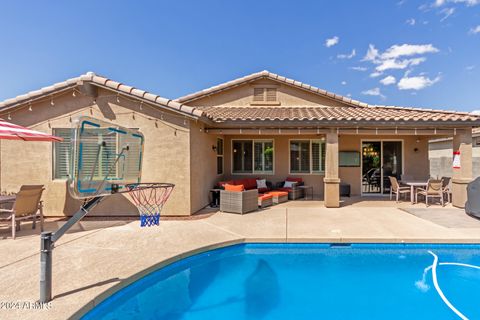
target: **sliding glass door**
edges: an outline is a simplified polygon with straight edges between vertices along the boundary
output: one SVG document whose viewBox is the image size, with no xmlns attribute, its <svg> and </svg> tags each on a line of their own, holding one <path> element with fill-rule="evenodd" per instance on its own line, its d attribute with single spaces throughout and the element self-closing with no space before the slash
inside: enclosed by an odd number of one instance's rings
<svg viewBox="0 0 480 320">
<path fill-rule="evenodd" d="M 378 194 L 389 193 L 390 189 L 390 181 L 389 176 L 394 176 L 399 180 L 402 173 L 403 164 L 402 161 L 402 141 L 362 141 L 362 194 Z"/>
</svg>

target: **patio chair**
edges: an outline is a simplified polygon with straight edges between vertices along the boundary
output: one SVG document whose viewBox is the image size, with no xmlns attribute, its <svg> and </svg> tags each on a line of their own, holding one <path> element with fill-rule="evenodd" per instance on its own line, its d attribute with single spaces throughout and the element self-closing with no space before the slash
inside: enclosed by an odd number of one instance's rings
<svg viewBox="0 0 480 320">
<path fill-rule="evenodd" d="M 389 176 L 391 186 L 390 187 L 390 200 L 392 200 L 392 196 L 395 192 L 396 198 L 396 202 L 399 202 L 399 199 L 401 194 L 405 194 L 405 196 L 411 192 L 411 188 L 409 187 L 403 187 L 399 185 L 397 178 L 393 176 Z"/>
<path fill-rule="evenodd" d="M 251 189 L 253 190 L 238 191 L 234 191 L 220 190 L 220 211 L 225 212 L 242 214 L 253 211 L 258 210 L 258 189 Z"/>
<path fill-rule="evenodd" d="M 442 185 L 443 193 L 446 197 L 447 199 L 447 203 L 451 203 L 452 191 L 451 184 L 452 182 L 450 177 L 442 177 L 443 184 Z"/>
<path fill-rule="evenodd" d="M 416 196 L 416 202 L 418 202 L 418 195 L 422 195 L 425 197 L 425 201 L 427 208 L 428 206 L 428 199 L 431 198 L 439 198 L 442 205 L 443 207 L 444 205 L 443 180 L 433 179 L 429 179 L 427 183 L 427 185 L 426 189 L 420 188 L 417 189 Z"/>
<path fill-rule="evenodd" d="M 41 198 L 44 189 L 44 185 L 23 185 L 18 192 L 14 201 L 12 209 L 0 209 L 0 220 L 9 221 L 11 222 L 12 234 L 12 238 L 16 239 L 16 231 L 20 230 L 20 221 L 24 220 L 33 219 L 32 225 L 32 229 L 36 229 L 36 220 L 38 215 L 40 219 L 40 228 L 43 232 L 43 205 Z"/>
</svg>

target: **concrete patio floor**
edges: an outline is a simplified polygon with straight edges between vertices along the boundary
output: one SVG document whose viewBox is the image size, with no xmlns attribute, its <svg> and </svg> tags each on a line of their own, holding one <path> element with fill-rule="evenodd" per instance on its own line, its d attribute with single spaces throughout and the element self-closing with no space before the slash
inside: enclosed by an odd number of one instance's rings
<svg viewBox="0 0 480 320">
<path fill-rule="evenodd" d="M 54 253 L 53 274 L 53 289 L 54 299 L 48 309 L 37 310 L 27 309 L 25 305 L 12 309 L 0 307 L 0 319 L 57 319 L 76 318 L 115 291 L 155 269 L 192 253 L 229 244 L 248 242 L 385 242 L 480 243 L 480 220 L 465 220 L 461 210 L 450 207 L 431 206 L 427 211 L 421 211 L 421 217 L 402 210 L 406 208 L 425 208 L 425 206 L 374 199 L 367 201 L 357 201 L 350 199 L 350 205 L 337 209 L 324 209 L 319 201 L 294 201 L 244 215 L 238 215 L 218 212 L 204 219 L 175 221 L 171 220 L 162 221 L 160 227 L 140 228 L 138 221 L 83 221 L 57 243 Z M 0 241 L 0 302 L 35 302 L 39 295 L 39 235 L 25 225 L 15 241 L 8 237 Z M 47 222 L 46 230 L 55 230 L 62 222 Z M 1 227 L 0 237 L 7 237 L 10 230 Z M 435 219 L 427 219 L 430 211 Z M 461 223 L 456 223 L 455 219 L 461 219 Z M 443 223 L 437 224 L 435 218 Z"/>
</svg>

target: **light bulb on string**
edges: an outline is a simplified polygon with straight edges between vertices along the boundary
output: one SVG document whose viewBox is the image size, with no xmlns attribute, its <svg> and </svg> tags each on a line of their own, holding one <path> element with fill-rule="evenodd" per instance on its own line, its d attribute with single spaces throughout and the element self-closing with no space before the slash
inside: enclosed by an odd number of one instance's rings
<svg viewBox="0 0 480 320">
<path fill-rule="evenodd" d="M 54 103 L 53 98 L 51 98 L 50 105 L 53 106 L 56 104 Z"/>
<path fill-rule="evenodd" d="M 119 94 L 117 94 L 116 101 L 118 103 L 120 103 L 120 99 Z"/>
<path fill-rule="evenodd" d="M 10 114 L 9 112 L 7 119 L 8 117 L 8 120 L 11 120 L 12 119 Z"/>
<path fill-rule="evenodd" d="M 29 106 L 28 111 L 32 112 L 30 111 L 32 111 L 32 107 L 30 103 Z"/>
<path fill-rule="evenodd" d="M 74 97 L 76 97 L 76 93 L 75 90 L 73 90 L 72 95 Z"/>
</svg>

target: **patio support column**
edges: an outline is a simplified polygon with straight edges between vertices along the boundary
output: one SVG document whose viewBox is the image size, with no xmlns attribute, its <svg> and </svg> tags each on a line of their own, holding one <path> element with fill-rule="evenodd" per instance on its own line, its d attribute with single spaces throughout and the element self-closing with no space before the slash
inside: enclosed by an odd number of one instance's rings
<svg viewBox="0 0 480 320">
<path fill-rule="evenodd" d="M 467 200 L 467 184 L 472 181 L 472 128 L 468 128 L 463 130 L 456 130 L 456 133 L 453 138 L 453 151 L 460 151 L 460 168 L 452 168 L 453 172 L 452 177 L 452 203 L 454 207 L 464 208 Z"/>
<path fill-rule="evenodd" d="M 338 133 L 335 129 L 331 129 L 326 135 L 326 154 L 325 163 L 324 192 L 324 199 L 325 207 L 330 208 L 338 208 L 340 205 L 339 187 L 340 183 L 339 174 L 339 158 L 338 149 L 339 151 L 338 142 Z"/>
</svg>

